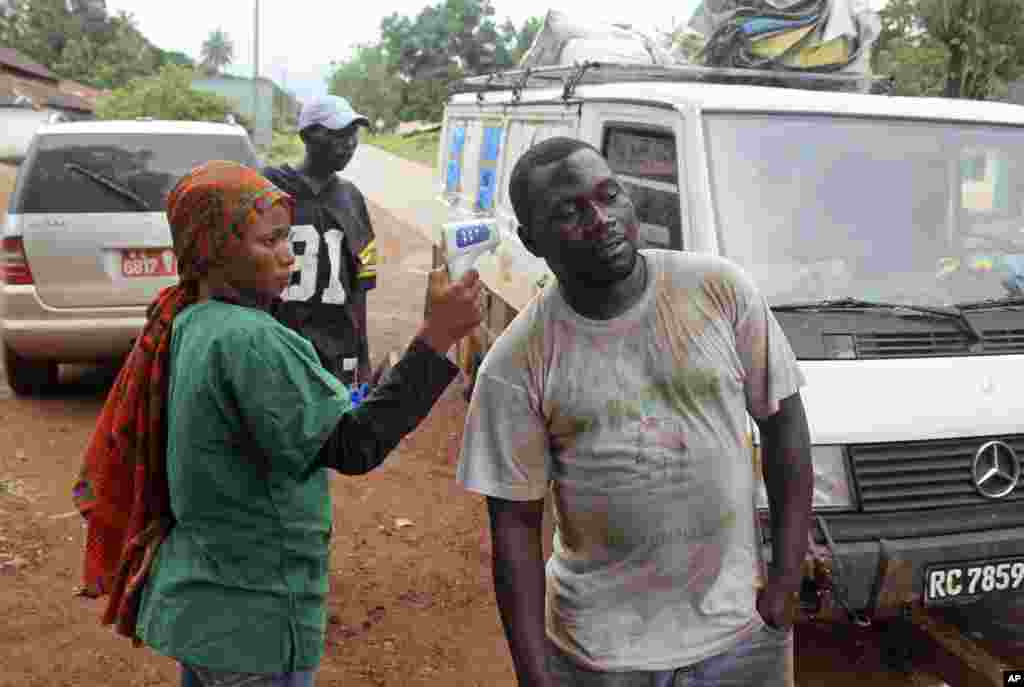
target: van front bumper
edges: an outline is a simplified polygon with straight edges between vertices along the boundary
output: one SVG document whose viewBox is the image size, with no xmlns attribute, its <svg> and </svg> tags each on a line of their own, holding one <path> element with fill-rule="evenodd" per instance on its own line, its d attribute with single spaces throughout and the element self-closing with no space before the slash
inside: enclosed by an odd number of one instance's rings
<svg viewBox="0 0 1024 687">
<path fill-rule="evenodd" d="M 853 514 L 822 516 L 835 546 L 831 550 L 816 523 L 812 531 L 815 544 L 808 553 L 805 568 L 805 579 L 814 579 L 814 571 L 828 570 L 826 601 L 815 618 L 846 620 L 840 602 L 844 601 L 850 609 L 870 617 L 881 618 L 893 616 L 906 603 L 920 604 L 924 599 L 927 569 L 933 565 L 953 565 L 991 562 L 1010 557 L 1024 557 L 1024 505 L 1018 500 L 1005 503 L 933 512 L 924 511 L 885 516 Z M 1024 596 L 1024 584 L 1017 589 L 957 600 L 943 600 L 941 604 L 956 605 Z M 764 545 L 764 560 L 771 560 L 771 547 L 769 542 Z"/>
</svg>

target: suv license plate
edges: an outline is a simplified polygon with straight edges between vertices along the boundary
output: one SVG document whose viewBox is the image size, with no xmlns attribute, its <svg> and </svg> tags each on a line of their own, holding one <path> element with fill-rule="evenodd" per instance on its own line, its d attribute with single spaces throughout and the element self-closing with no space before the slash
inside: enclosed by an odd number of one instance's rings
<svg viewBox="0 0 1024 687">
<path fill-rule="evenodd" d="M 146 277 L 165 277 L 177 275 L 177 261 L 173 250 L 169 249 L 139 249 L 122 251 L 122 276 L 127 278 Z"/>
<path fill-rule="evenodd" d="M 939 605 L 977 599 L 988 595 L 1018 592 L 1024 592 L 1024 556 L 1007 559 L 970 561 L 958 564 L 944 564 L 928 566 L 925 571 L 924 580 L 924 605 Z"/>
</svg>

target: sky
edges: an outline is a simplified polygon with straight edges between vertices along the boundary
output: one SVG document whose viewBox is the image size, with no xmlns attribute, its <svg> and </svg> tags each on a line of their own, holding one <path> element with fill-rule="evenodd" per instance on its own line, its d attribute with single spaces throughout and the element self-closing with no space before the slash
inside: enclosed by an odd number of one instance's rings
<svg viewBox="0 0 1024 687">
<path fill-rule="evenodd" d="M 351 3 L 326 0 L 260 0 L 260 73 L 304 99 L 326 93 L 326 78 L 331 72 L 330 62 L 347 59 L 354 44 L 373 42 L 378 39 L 381 19 L 393 13 L 414 17 L 423 7 L 437 0 L 383 0 Z M 235 64 L 226 71 L 243 76 L 252 76 L 253 52 L 254 0 L 107 0 L 108 13 L 125 11 L 133 15 L 140 31 L 160 49 L 182 51 L 198 61 L 202 44 L 211 31 L 221 27 L 235 46 Z M 555 8 L 587 22 L 622 22 L 652 34 L 655 29 L 668 29 L 673 22 L 686 23 L 700 0 L 632 0 L 616 12 L 614 3 L 598 3 L 593 0 L 558 0 L 554 6 L 550 0 L 493 0 L 498 24 L 508 17 L 519 27 L 530 16 L 543 17 L 549 9 Z M 609 9 L 596 10 L 601 5 Z"/>
</svg>

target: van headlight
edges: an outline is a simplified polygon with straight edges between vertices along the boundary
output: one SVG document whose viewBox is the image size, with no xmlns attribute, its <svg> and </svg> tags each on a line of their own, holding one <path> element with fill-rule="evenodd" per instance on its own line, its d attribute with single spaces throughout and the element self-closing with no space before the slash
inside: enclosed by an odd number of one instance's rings
<svg viewBox="0 0 1024 687">
<path fill-rule="evenodd" d="M 852 483 L 842 445 L 814 445 L 812 449 L 814 476 L 813 509 L 853 509 L 854 503 Z M 757 500 L 757 509 L 768 509 L 768 497 L 758 459 L 756 476 Z M 755 450 L 760 453 L 760 446 L 755 446 Z"/>
</svg>

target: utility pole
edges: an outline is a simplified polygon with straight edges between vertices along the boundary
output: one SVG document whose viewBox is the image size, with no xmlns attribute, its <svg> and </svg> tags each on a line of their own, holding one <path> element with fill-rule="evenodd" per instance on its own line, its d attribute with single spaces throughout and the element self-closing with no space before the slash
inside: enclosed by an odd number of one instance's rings
<svg viewBox="0 0 1024 687">
<path fill-rule="evenodd" d="M 253 120 L 253 126 L 255 130 L 259 131 L 259 80 L 258 82 L 260 68 L 259 57 L 259 0 L 254 0 L 254 27 L 253 48 L 254 52 L 253 61 L 252 106 Z"/>
</svg>

